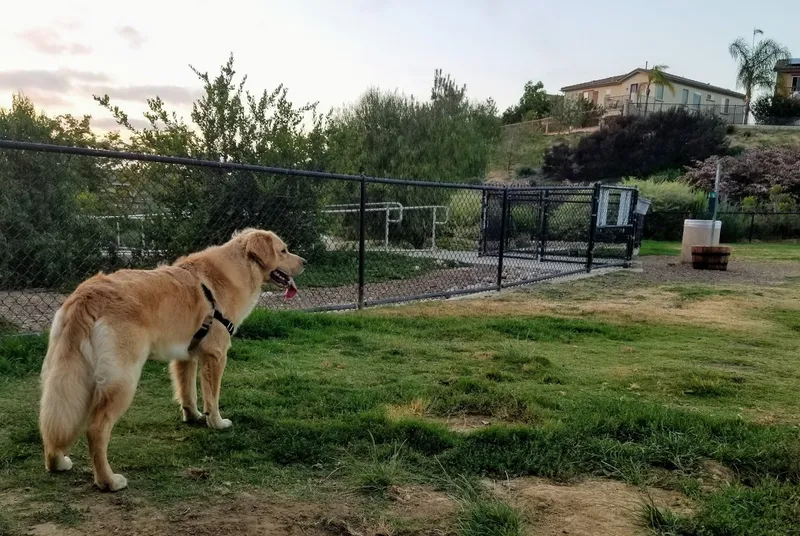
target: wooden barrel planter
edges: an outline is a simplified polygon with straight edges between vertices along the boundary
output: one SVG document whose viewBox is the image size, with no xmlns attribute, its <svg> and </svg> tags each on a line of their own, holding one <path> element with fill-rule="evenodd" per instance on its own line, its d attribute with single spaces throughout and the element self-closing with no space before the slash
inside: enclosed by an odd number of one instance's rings
<svg viewBox="0 0 800 536">
<path fill-rule="evenodd" d="M 691 250 L 692 256 L 692 264 L 694 269 L 717 270 L 726 271 L 731 251 L 731 248 L 727 246 L 692 246 Z"/>
</svg>

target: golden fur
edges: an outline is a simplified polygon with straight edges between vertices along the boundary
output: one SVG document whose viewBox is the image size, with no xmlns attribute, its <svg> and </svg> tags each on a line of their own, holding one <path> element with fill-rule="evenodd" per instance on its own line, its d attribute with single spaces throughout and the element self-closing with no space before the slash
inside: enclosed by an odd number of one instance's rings
<svg viewBox="0 0 800 536">
<path fill-rule="evenodd" d="M 203 283 L 212 291 L 219 311 L 238 328 L 256 305 L 263 284 L 274 280 L 271 276 L 276 269 L 291 277 L 302 272 L 305 260 L 288 252 L 281 238 L 269 231 L 248 229 L 236 234 L 226 244 L 211 247 L 152 270 L 123 270 L 110 274 L 99 274 L 83 282 L 68 298 L 55 315 L 50 334 L 48 351 L 41 371 L 42 391 L 40 410 L 40 428 L 44 446 L 45 464 L 47 471 L 65 471 L 73 465 L 66 453 L 86 425 L 95 482 L 101 489 L 116 491 L 128 485 L 124 476 L 113 473 L 107 459 L 107 448 L 112 428 L 131 403 L 143 365 L 148 358 L 171 361 L 171 372 L 176 398 L 181 404 L 184 422 L 198 421 L 203 417 L 197 408 L 197 366 L 202 366 L 201 381 L 205 417 L 209 428 L 226 429 L 232 423 L 220 416 L 218 403 L 221 382 L 231 338 L 219 321 L 212 321 L 207 335 L 190 351 L 190 341 L 213 309 L 200 288 Z"/>
</svg>

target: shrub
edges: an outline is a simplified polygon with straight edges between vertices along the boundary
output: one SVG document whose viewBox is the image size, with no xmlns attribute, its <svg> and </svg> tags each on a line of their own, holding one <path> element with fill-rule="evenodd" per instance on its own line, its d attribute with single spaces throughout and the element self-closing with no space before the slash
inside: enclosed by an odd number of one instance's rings
<svg viewBox="0 0 800 536">
<path fill-rule="evenodd" d="M 592 181 L 607 178 L 630 176 L 641 177 L 668 170 L 686 166 L 715 154 L 725 153 L 728 146 L 725 124 L 718 118 L 712 115 L 691 113 L 679 107 L 663 112 L 654 113 L 645 117 L 631 116 L 611 118 L 597 131 L 580 139 L 575 149 L 564 146 L 553 146 L 545 157 L 545 172 L 563 180 Z"/>
<path fill-rule="evenodd" d="M 652 179 L 644 180 L 628 179 L 623 182 L 627 186 L 637 187 L 641 196 L 651 201 L 650 209 L 644 220 L 643 238 L 659 240 L 680 240 L 682 234 L 683 220 L 693 216 L 705 209 L 705 201 L 703 193 L 695 190 L 686 184 L 678 182 L 660 182 Z"/>
<path fill-rule="evenodd" d="M 239 171 L 222 171 L 141 162 L 126 165 L 123 177 L 130 186 L 128 205 L 135 205 L 160 216 L 145 221 L 145 232 L 151 249 L 162 251 L 167 259 L 229 239 L 233 231 L 247 227 L 260 227 L 274 230 L 296 251 L 309 258 L 322 249 L 317 217 L 308 217 L 320 207 L 322 186 L 319 181 Z M 288 98 L 288 89 L 282 85 L 271 91 L 254 94 L 244 89 L 245 77 L 238 81 L 232 55 L 215 76 L 192 69 L 205 90 L 193 105 L 190 125 L 169 111 L 158 96 L 148 100 L 147 126 L 140 129 L 133 126 L 125 113 L 111 103 L 107 95 L 95 97 L 99 104 L 111 112 L 120 126 L 129 130 L 129 141 L 118 145 L 132 151 L 228 162 L 238 162 L 288 168 L 319 169 L 324 165 L 324 122 L 313 103 L 297 106 Z"/>
<path fill-rule="evenodd" d="M 106 230 L 102 221 L 90 217 L 91 200 L 110 186 L 109 163 L 98 159 L 21 151 L 0 151 L 0 281 L 0 288 L 53 287 L 70 286 L 101 269 L 108 269 L 109 259 L 101 255 Z M 52 119 L 36 112 L 32 103 L 24 97 L 14 95 L 11 110 L 0 109 L 0 138 L 70 145 L 97 145 L 87 118 L 79 121 L 69 116 Z"/>
<path fill-rule="evenodd" d="M 501 129 L 493 101 L 475 102 L 468 99 L 465 86 L 459 86 L 448 76 L 436 70 L 430 101 L 420 101 L 402 94 L 372 89 L 365 93 L 358 102 L 334 113 L 328 128 L 328 146 L 327 163 L 331 171 L 387 177 L 409 178 L 434 182 L 478 182 L 483 176 Z M 455 190 L 444 189 L 400 187 L 394 185 L 370 184 L 367 192 L 370 202 L 395 201 L 407 205 L 446 205 Z M 403 217 L 403 223 L 392 235 L 419 248 L 431 235 L 432 218 L 429 211 L 407 212 Z M 331 198 L 336 203 L 358 199 L 356 183 L 334 186 Z M 349 229 L 356 230 L 357 215 L 353 215 Z"/>
<path fill-rule="evenodd" d="M 795 97 L 788 97 L 781 95 L 766 95 L 757 99 L 752 106 L 753 115 L 755 116 L 757 123 L 769 125 L 784 125 L 793 124 L 800 120 L 800 99 Z"/>
<path fill-rule="evenodd" d="M 683 178 L 688 184 L 706 191 L 712 191 L 715 179 L 717 163 L 721 164 L 720 188 L 721 196 L 732 202 L 738 203 L 749 197 L 756 201 L 765 202 L 770 201 L 770 195 L 774 187 L 779 187 L 781 193 L 787 194 L 794 199 L 800 199 L 800 146 L 791 147 L 759 147 L 747 149 L 739 156 L 711 157 L 697 164 L 686 173 Z"/>
</svg>

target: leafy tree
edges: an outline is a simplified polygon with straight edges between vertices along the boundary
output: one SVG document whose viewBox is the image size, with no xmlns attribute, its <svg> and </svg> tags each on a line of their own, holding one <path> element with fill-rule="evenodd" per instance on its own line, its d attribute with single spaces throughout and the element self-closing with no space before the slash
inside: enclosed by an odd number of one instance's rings
<svg viewBox="0 0 800 536">
<path fill-rule="evenodd" d="M 479 182 L 483 178 L 492 152 L 499 137 L 499 125 L 494 101 L 475 102 L 467 99 L 466 86 L 460 85 L 437 69 L 434 76 L 430 100 L 424 102 L 399 93 L 370 89 L 355 103 L 336 111 L 331 118 L 327 134 L 327 164 L 332 171 L 375 176 L 405 178 L 436 182 Z M 452 192 L 444 189 L 399 187 L 390 185 L 370 184 L 368 190 L 368 202 L 395 201 L 407 205 L 445 205 Z M 421 246 L 429 235 L 432 218 L 428 211 L 407 212 L 400 230 L 402 238 L 415 246 Z M 354 203 L 358 201 L 357 184 L 338 185 L 328 198 L 331 202 Z M 345 231 L 352 234 L 357 227 L 353 221 L 347 221 Z"/>
<path fill-rule="evenodd" d="M 731 56 L 737 63 L 737 86 L 743 88 L 746 96 L 745 105 L 744 123 L 747 124 L 753 91 L 759 88 L 773 89 L 776 80 L 774 69 L 775 63 L 779 60 L 789 58 L 791 54 L 787 47 L 771 39 L 762 39 L 757 43 L 749 44 L 741 36 L 729 45 L 729 52 Z"/>
<path fill-rule="evenodd" d="M 111 268 L 112 260 L 100 254 L 100 246 L 111 237 L 103 221 L 92 217 L 97 201 L 108 192 L 112 184 L 109 163 L 96 158 L 9 150 L 0 153 L 0 288 L 67 287 L 100 270 Z M 0 109 L 0 138 L 75 146 L 103 146 L 91 131 L 89 117 L 76 118 L 68 114 L 52 118 L 36 111 L 32 101 L 21 95 L 13 95 L 11 109 Z"/>
<path fill-rule="evenodd" d="M 648 70 L 647 76 L 646 95 L 644 113 L 647 114 L 647 110 L 649 98 L 651 91 L 651 87 L 654 85 L 660 85 L 670 90 L 670 91 L 674 96 L 675 90 L 674 86 L 668 77 L 666 71 L 669 67 L 666 65 L 655 65 L 652 69 Z"/>
<path fill-rule="evenodd" d="M 580 128 L 597 125 L 604 112 L 602 107 L 589 100 L 581 98 L 567 98 L 563 97 L 554 101 L 552 112 L 552 116 L 562 124 L 570 128 Z"/>
<path fill-rule="evenodd" d="M 151 248 L 170 257 L 226 240 L 234 230 L 249 226 L 273 229 L 295 249 L 311 254 L 320 247 L 315 214 L 319 207 L 320 183 L 311 179 L 270 175 L 245 171 L 230 171 L 135 162 L 125 169 L 125 181 L 141 210 L 149 213 L 147 235 L 152 240 Z M 150 125 L 142 129 L 134 129 L 125 113 L 111 104 L 108 95 L 94 97 L 97 101 L 112 112 L 118 123 L 130 132 L 130 140 L 126 146 L 136 151 L 221 161 L 230 161 L 286 168 L 320 169 L 325 165 L 325 118 L 317 113 L 316 102 L 297 107 L 288 99 L 288 89 L 282 85 L 256 95 L 245 90 L 246 76 L 238 78 L 231 55 L 215 77 L 192 67 L 205 92 L 193 105 L 191 116 L 192 124 L 187 124 L 173 112 L 168 112 L 163 101 L 157 96 L 148 100 L 149 111 L 144 115 Z M 304 127 L 307 119 L 311 127 Z"/>
<path fill-rule="evenodd" d="M 752 111 L 757 123 L 761 124 L 778 125 L 783 125 L 792 124 L 800 120 L 800 99 L 793 97 L 788 97 L 778 94 L 773 95 L 766 95 L 761 97 L 755 101 Z"/>
<path fill-rule="evenodd" d="M 502 124 L 510 124 L 517 123 L 528 120 L 540 119 L 549 116 L 551 111 L 552 97 L 545 92 L 543 83 L 540 81 L 535 84 L 530 80 L 525 84 L 523 93 L 517 105 L 511 106 L 503 112 L 502 119 Z"/>
</svg>

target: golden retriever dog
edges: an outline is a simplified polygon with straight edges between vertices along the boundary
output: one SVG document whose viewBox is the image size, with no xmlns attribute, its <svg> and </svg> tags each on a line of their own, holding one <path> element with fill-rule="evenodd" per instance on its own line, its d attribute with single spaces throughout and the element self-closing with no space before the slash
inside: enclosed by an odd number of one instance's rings
<svg viewBox="0 0 800 536">
<path fill-rule="evenodd" d="M 227 242 L 181 258 L 171 265 L 149 270 L 121 270 L 111 274 L 99 274 L 83 282 L 67 299 L 54 317 L 41 376 L 40 429 L 44 446 L 45 466 L 48 471 L 67 471 L 73 466 L 67 452 L 85 426 L 96 486 L 104 490 L 116 491 L 127 487 L 127 478 L 112 471 L 107 458 L 107 448 L 113 426 L 131 404 L 144 363 L 149 358 L 170 361 L 175 394 L 186 422 L 198 422 L 204 417 L 197 409 L 197 366 L 202 367 L 201 380 L 205 421 L 210 428 L 224 429 L 232 424 L 219 413 L 220 386 L 232 334 L 257 304 L 263 284 L 270 282 L 284 289 L 288 299 L 298 292 L 293 277 L 303 272 L 305 260 L 289 252 L 283 241 L 271 231 L 248 229 L 237 233 Z"/>
</svg>

